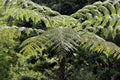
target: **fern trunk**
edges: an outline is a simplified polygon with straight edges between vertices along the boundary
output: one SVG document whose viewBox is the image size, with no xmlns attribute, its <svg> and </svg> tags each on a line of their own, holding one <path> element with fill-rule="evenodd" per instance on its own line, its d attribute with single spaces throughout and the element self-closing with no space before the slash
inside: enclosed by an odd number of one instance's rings
<svg viewBox="0 0 120 80">
<path fill-rule="evenodd" d="M 66 55 L 64 56 L 63 57 L 59 62 L 59 80 L 67 80 L 65 75 L 65 71 L 66 59 Z"/>
</svg>

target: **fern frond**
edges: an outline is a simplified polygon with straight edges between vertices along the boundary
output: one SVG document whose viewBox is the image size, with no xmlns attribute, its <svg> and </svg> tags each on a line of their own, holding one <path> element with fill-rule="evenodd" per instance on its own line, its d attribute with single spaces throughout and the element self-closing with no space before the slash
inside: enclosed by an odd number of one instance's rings
<svg viewBox="0 0 120 80">
<path fill-rule="evenodd" d="M 54 44 L 51 44 L 55 46 L 51 47 L 53 48 L 51 49 L 57 53 L 62 53 L 62 54 L 72 51 L 76 50 L 76 46 L 78 46 L 78 42 L 77 44 L 74 40 L 76 40 L 81 37 L 77 34 L 77 31 L 71 29 L 71 28 L 60 27 L 58 28 L 52 29 L 45 32 L 43 35 L 47 37 L 49 41 L 50 41 Z"/>
<path fill-rule="evenodd" d="M 113 57 L 120 58 L 120 47 L 119 47 L 113 43 L 106 41 L 102 38 L 98 36 L 93 33 L 88 32 L 84 31 L 77 32 L 77 31 L 70 28 L 62 27 L 58 27 L 60 28 L 56 28 L 48 30 L 42 34 L 42 35 L 30 38 L 24 41 L 21 46 L 23 47 L 21 51 L 23 53 L 27 55 L 27 53 L 33 54 L 37 55 L 38 53 L 42 53 L 43 50 L 46 49 L 50 48 L 51 49 L 50 52 L 54 51 L 54 52 L 59 54 L 60 55 L 64 55 L 70 52 L 70 53 L 76 51 L 80 47 L 85 50 L 92 52 L 103 53 L 108 57 L 112 55 Z M 46 46 L 46 44 L 48 44 L 49 42 L 49 46 Z"/>
<path fill-rule="evenodd" d="M 14 48 L 13 47 L 15 47 L 16 46 L 16 44 L 19 44 L 19 39 L 21 35 L 21 32 L 18 29 L 15 29 L 15 28 L 0 28 L 0 49 L 2 49 L 3 50 L 6 49 L 5 52 L 6 52 Z M 7 49 L 6 49 L 7 48 Z"/>
<path fill-rule="evenodd" d="M 46 45 L 48 46 L 48 44 L 45 43 L 46 39 L 40 36 L 33 37 L 29 38 L 22 43 L 21 46 L 23 48 L 21 49 L 20 53 L 22 53 L 23 55 L 28 56 L 29 55 L 37 56 L 39 54 L 42 55 L 44 49 L 45 50 L 46 49 Z M 46 44 L 46 45 L 45 44 Z"/>
<path fill-rule="evenodd" d="M 6 1 L 5 1 L 4 5 L 5 11 L 6 12 L 4 12 L 6 16 L 5 19 L 6 20 L 10 17 L 12 17 L 12 21 L 10 22 L 14 22 L 12 24 L 13 26 L 16 22 L 16 20 L 19 21 L 27 21 L 27 22 L 32 20 L 33 24 L 36 24 L 41 22 L 42 19 L 42 22 L 44 17 L 45 19 L 47 15 L 49 17 L 50 16 L 54 16 L 59 15 L 59 13 L 50 9 L 50 8 L 43 6 L 41 6 L 37 4 L 32 2 L 33 1 L 27 0 L 14 0 L 10 1 L 12 0 L 8 0 Z"/>
<path fill-rule="evenodd" d="M 12 17 L 17 20 L 20 20 L 25 21 L 23 20 L 29 21 L 30 18 L 33 22 L 34 20 L 34 23 L 38 23 L 42 18 L 43 17 L 42 14 L 33 10 L 25 9 L 20 8 L 18 9 L 14 7 L 14 8 L 11 9 L 7 9 L 7 15 Z"/>
<path fill-rule="evenodd" d="M 79 27 L 76 26 L 81 26 L 80 23 L 77 22 L 77 20 L 69 16 L 63 15 L 58 15 L 60 16 L 51 17 L 48 19 L 44 19 L 44 21 L 46 25 L 46 27 L 49 27 L 47 28 L 52 27 L 58 27 L 62 26 L 66 27 L 75 28 L 75 29 Z M 79 28 L 80 30 L 80 27 Z"/>
<path fill-rule="evenodd" d="M 84 25 L 82 25 L 82 28 L 88 30 L 88 32 L 91 27 L 92 27 L 96 30 L 92 32 L 96 33 L 101 36 L 106 38 L 106 39 L 110 38 L 114 39 L 116 37 L 119 25 L 118 26 L 119 20 L 120 4 L 118 0 L 115 1 L 108 1 L 102 2 L 98 1 L 100 2 L 95 2 L 94 4 L 90 5 L 88 5 L 79 10 L 75 13 L 71 15 L 73 17 L 77 19 L 78 19 L 79 23 Z M 90 14 L 92 15 L 89 15 L 89 18 L 88 17 L 87 13 L 88 14 Z M 88 19 L 90 18 L 91 17 L 92 19 Z M 80 22 L 79 20 L 80 18 Z M 112 34 L 113 33 L 115 34 Z"/>
<path fill-rule="evenodd" d="M 120 3 L 116 1 L 116 3 L 114 5 L 116 9 L 117 14 L 120 15 Z"/>
<path fill-rule="evenodd" d="M 80 45 L 81 45 L 82 48 L 87 50 L 91 52 L 103 53 L 108 57 L 112 55 L 114 57 L 120 58 L 120 47 L 119 47 L 115 44 L 111 42 L 109 42 L 98 36 L 93 33 L 85 32 L 84 35 L 80 36 L 83 38 L 86 38 L 84 40 L 86 41 L 82 41 Z"/>
<path fill-rule="evenodd" d="M 78 32 L 70 28 L 60 27 L 59 28 L 51 29 L 43 33 L 42 35 L 30 38 L 24 41 L 21 46 L 22 48 L 23 49 L 19 52 L 22 53 L 25 55 L 30 55 L 28 54 L 34 55 L 32 54 L 36 55 L 40 53 L 43 53 L 41 52 L 45 49 L 51 48 L 50 52 L 54 51 L 54 52 L 59 54 L 57 55 L 65 55 L 65 54 L 75 50 L 77 49 L 76 46 L 79 46 L 77 42 L 75 42 L 80 36 L 76 33 Z"/>
</svg>

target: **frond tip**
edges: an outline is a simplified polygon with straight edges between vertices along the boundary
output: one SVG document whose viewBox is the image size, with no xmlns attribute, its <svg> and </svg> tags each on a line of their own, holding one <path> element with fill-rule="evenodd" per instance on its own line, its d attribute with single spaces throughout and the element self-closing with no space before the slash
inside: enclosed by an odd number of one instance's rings
<svg viewBox="0 0 120 80">
<path fill-rule="evenodd" d="M 44 40 L 46 40 L 40 36 L 35 36 L 37 37 L 33 37 L 29 38 L 22 43 L 21 45 L 22 49 L 21 48 L 20 53 L 23 53 L 21 54 L 28 56 L 26 55 L 30 55 L 37 56 L 38 54 L 42 54 L 42 51 L 47 48 L 46 47 L 44 44 Z"/>
</svg>

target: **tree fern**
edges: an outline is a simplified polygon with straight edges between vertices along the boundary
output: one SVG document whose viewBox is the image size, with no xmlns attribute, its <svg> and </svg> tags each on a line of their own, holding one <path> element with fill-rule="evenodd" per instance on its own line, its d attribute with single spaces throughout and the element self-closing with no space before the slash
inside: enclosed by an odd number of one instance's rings
<svg viewBox="0 0 120 80">
<path fill-rule="evenodd" d="M 119 24 L 118 20 L 119 22 L 119 13 L 118 11 L 120 7 L 118 6 L 120 5 L 118 1 L 116 0 L 117 1 L 112 1 L 98 2 L 94 3 L 94 4 L 83 7 L 81 10 L 79 10 L 75 13 L 70 16 L 72 16 L 77 19 L 79 18 L 82 19 L 83 17 L 84 21 L 83 19 L 82 22 L 80 20 L 80 24 L 84 24 L 84 23 L 87 25 L 82 25 L 83 28 L 90 29 L 87 27 L 91 27 L 91 26 L 96 29 L 96 32 L 94 33 L 99 33 L 99 34 L 107 38 L 115 38 L 116 35 L 118 30 L 119 25 L 116 25 L 117 21 Z M 88 16 L 84 14 L 88 14 L 88 13 L 92 15 L 91 16 L 93 20 L 92 21 L 90 24 L 85 23 L 91 21 L 89 20 L 92 20 L 86 17 Z M 99 32 L 101 31 L 99 30 L 102 30 L 100 34 Z M 85 13 L 83 14 L 85 15 L 80 15 L 82 14 Z M 107 30 L 104 30 L 105 29 Z M 113 33 L 115 34 L 112 34 Z"/>
<path fill-rule="evenodd" d="M 103 2 L 97 2 L 91 5 L 89 5 L 83 8 L 77 12 L 71 15 L 72 16 L 60 15 L 58 12 L 54 11 L 47 7 L 38 5 L 28 0 L 8 0 L 4 1 L 4 3 L 0 2 L 3 6 L 0 5 L 0 8 L 4 6 L 2 16 L 0 16 L 0 23 L 3 25 L 1 22 L 5 22 L 4 25 L 9 25 L 8 23 L 12 24 L 10 25 L 15 25 L 21 21 L 34 22 L 31 24 L 35 24 L 39 23 L 42 24 L 42 20 L 45 25 L 46 29 L 45 30 L 33 28 L 26 28 L 30 26 L 20 27 L 14 26 L 16 27 L 8 26 L 9 27 L 3 26 L 0 30 L 0 47 L 1 51 L 4 47 L 8 47 L 3 50 L 4 51 L 9 52 L 9 50 L 15 47 L 17 43 L 23 43 L 19 46 L 18 44 L 17 47 L 21 50 L 17 50 L 20 52 L 18 53 L 16 52 L 19 59 L 23 54 L 25 60 L 31 57 L 31 56 L 35 56 L 42 55 L 48 53 L 55 55 L 60 59 L 58 60 L 59 66 L 59 78 L 62 80 L 66 79 L 65 78 L 65 70 L 67 55 L 70 53 L 76 52 L 80 50 L 80 49 L 85 50 L 89 52 L 101 53 L 105 54 L 108 58 L 111 56 L 116 58 L 119 59 L 120 57 L 120 47 L 113 43 L 105 40 L 104 37 L 108 39 L 109 38 L 115 38 L 118 33 L 120 30 L 119 26 L 120 26 L 119 10 L 120 6 L 118 1 L 114 2 L 108 1 L 101 3 Z M 25 38 L 21 40 L 20 39 L 21 36 L 24 36 Z M 26 37 L 25 34 L 28 34 L 26 35 L 33 34 L 31 35 Z M 99 36 L 95 35 L 99 33 Z M 31 33 L 33 32 L 34 34 Z M 31 72 L 32 73 L 35 71 Z"/>
<path fill-rule="evenodd" d="M 84 37 L 86 41 L 82 41 L 80 45 L 81 45 L 82 48 L 90 51 L 100 53 L 104 53 L 107 57 L 112 56 L 118 58 L 120 57 L 119 55 L 120 53 L 120 47 L 113 43 L 108 41 L 106 41 L 102 38 L 92 33 L 86 32 L 86 34 L 82 35 L 83 39 Z"/>
<path fill-rule="evenodd" d="M 25 21 L 30 22 L 28 21 L 32 20 L 33 24 L 40 23 L 42 19 L 43 21 L 44 19 L 42 18 L 45 18 L 47 16 L 54 16 L 59 15 L 59 13 L 55 11 L 51 10 L 51 9 L 44 6 L 39 6 L 41 5 L 36 4 L 29 0 L 25 1 L 26 0 L 15 0 L 9 1 L 11 0 L 6 0 L 4 4 L 5 12 L 4 12 L 6 16 L 4 19 L 5 20 L 9 22 L 8 24 L 11 23 L 9 24 L 16 25 L 16 20 L 18 20 L 18 22 L 21 21 Z M 10 19 L 12 20 L 9 20 Z"/>
<path fill-rule="evenodd" d="M 37 39 L 36 41 L 37 36 L 36 38 L 31 38 L 32 40 L 30 41 L 29 39 L 24 42 L 23 41 L 23 45 L 20 46 L 23 46 L 25 44 L 27 44 L 27 46 L 23 48 L 24 50 L 25 51 L 21 50 L 23 53 L 26 53 L 26 50 L 30 52 L 27 53 L 32 53 L 33 51 L 37 53 L 37 51 L 34 51 L 38 49 L 39 50 L 43 49 L 41 47 L 43 47 L 42 45 L 45 45 L 47 42 L 47 45 L 49 41 L 51 44 L 49 47 L 51 46 L 51 48 L 50 52 L 54 51 L 59 57 L 60 72 L 59 75 L 60 80 L 63 79 L 65 79 L 65 75 L 64 77 L 65 71 L 66 55 L 66 54 L 72 52 L 70 51 L 74 51 L 75 48 L 76 50 L 76 46 L 80 46 L 73 40 L 75 40 L 79 38 L 79 35 L 77 35 L 77 32 L 69 28 L 63 28 L 61 27 L 59 28 L 49 30 L 42 34 L 42 36 L 47 38 L 47 40 L 43 40 L 44 41 L 46 42 L 42 43 L 41 44 L 43 38 L 39 36 L 38 35 L 39 40 Z M 35 40 L 36 42 L 33 41 Z M 30 45 L 33 44 L 32 46 Z M 40 47 L 38 46 L 42 46 Z"/>
<path fill-rule="evenodd" d="M 113 43 L 109 42 L 108 42 L 92 33 L 86 32 L 78 32 L 75 30 L 68 28 L 60 27 L 58 28 L 52 29 L 47 31 L 40 36 L 35 37 L 28 39 L 22 43 L 24 44 L 20 45 L 23 47 L 21 51 L 22 53 L 27 55 L 29 52 L 32 56 L 32 54 L 36 54 L 35 55 L 39 53 L 40 51 L 40 54 L 43 50 L 44 49 L 50 48 L 51 50 L 48 52 L 56 53 L 57 56 L 58 54 L 59 60 L 59 64 L 60 68 L 59 72 L 60 70 L 59 76 L 60 80 L 66 79 L 65 78 L 65 69 L 66 59 L 66 55 L 69 53 L 71 53 L 78 49 L 77 47 L 81 47 L 82 49 L 92 51 L 90 52 L 104 53 L 107 57 L 112 56 L 116 58 L 120 58 L 120 48 Z M 47 43 L 51 44 L 49 46 L 44 48 L 45 45 L 46 47 L 46 43 L 49 44 Z M 43 39 L 45 38 L 46 40 Z"/>
</svg>

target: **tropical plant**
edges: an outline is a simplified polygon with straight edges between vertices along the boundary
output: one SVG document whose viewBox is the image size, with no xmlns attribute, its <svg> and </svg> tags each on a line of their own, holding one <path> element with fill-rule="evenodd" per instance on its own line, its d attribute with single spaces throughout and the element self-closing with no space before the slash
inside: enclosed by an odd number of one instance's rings
<svg viewBox="0 0 120 80">
<path fill-rule="evenodd" d="M 116 37 L 120 35 L 119 30 L 119 15 L 120 5 L 118 1 L 113 1 L 97 2 L 91 5 L 86 6 L 70 16 L 62 15 L 61 16 L 58 12 L 51 10 L 51 9 L 44 6 L 41 6 L 29 0 L 5 0 L 4 2 L 0 1 L 1 5 L 0 6 L 1 7 L 3 12 L 1 17 L 0 15 L 0 21 L 5 23 L 1 23 L 2 27 L 0 29 L 0 50 L 1 48 L 0 55 L 1 53 L 0 58 L 2 55 L 4 60 L 5 58 L 5 62 L 0 62 L 0 63 L 7 63 L 11 62 L 11 64 L 6 68 L 11 72 L 6 76 L 9 76 L 9 79 L 13 80 L 18 79 L 24 80 L 29 79 L 45 79 L 47 71 L 48 73 L 50 72 L 48 67 L 50 67 L 51 71 L 52 71 L 51 67 L 49 66 L 50 64 L 53 68 L 53 73 L 55 69 L 57 74 L 53 79 L 63 80 L 67 80 L 68 79 L 66 74 L 67 72 L 67 63 L 72 64 L 69 61 L 70 57 L 67 56 L 69 55 L 73 55 L 78 57 L 79 53 L 82 54 L 81 50 L 82 51 L 86 53 L 99 53 L 104 54 L 107 60 L 111 57 L 115 59 L 119 59 L 120 57 L 120 50 L 119 46 L 120 44 L 117 44 L 113 43 L 118 38 Z M 39 63 L 39 65 L 44 65 L 45 64 L 46 69 L 41 69 L 36 70 L 35 67 L 36 69 Z M 90 70 L 87 75 L 92 79 L 96 77 Z M 78 79 L 83 79 L 83 75 L 81 70 L 79 68 L 81 78 L 75 78 Z M 14 64 L 11 61 L 13 57 L 15 61 Z M 102 74 L 104 72 L 98 72 Z M 87 69 L 86 71 L 82 71 L 86 73 Z M 108 42 L 110 41 L 114 41 L 112 42 Z M 4 80 L 3 76 L 2 79 Z M 1 66 L 0 69 L 2 69 Z M 88 79 L 87 76 L 86 79 Z M 2 26 L 5 25 L 7 26 Z"/>
<path fill-rule="evenodd" d="M 116 35 L 119 34 L 119 27 L 120 23 L 119 25 L 120 21 L 119 23 L 120 8 L 118 0 L 114 0 L 114 1 L 96 2 L 92 5 L 88 5 L 79 10 L 75 13 L 71 15 L 73 17 L 77 19 L 78 19 L 78 20 L 80 23 L 82 28 L 87 30 L 92 31 L 102 37 L 106 39 L 115 38 Z"/>
</svg>

